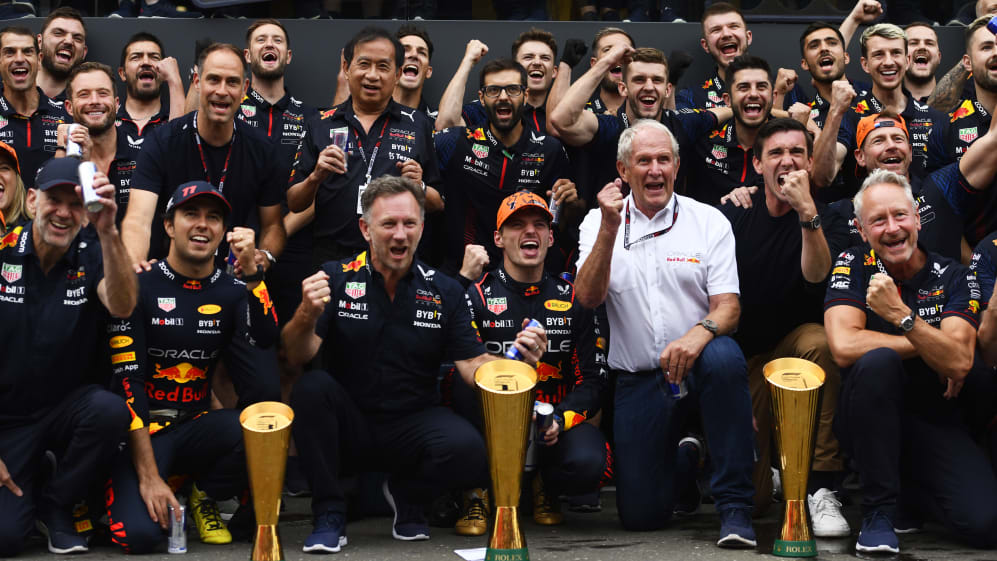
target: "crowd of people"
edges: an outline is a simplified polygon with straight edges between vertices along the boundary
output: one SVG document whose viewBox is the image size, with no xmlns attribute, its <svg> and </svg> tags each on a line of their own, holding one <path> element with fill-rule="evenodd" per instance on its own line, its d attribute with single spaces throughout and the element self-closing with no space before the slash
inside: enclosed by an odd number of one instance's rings
<svg viewBox="0 0 997 561">
<path fill-rule="evenodd" d="M 0 340 L 6 341 L 0 370 L 0 557 L 21 552 L 37 525 L 54 553 L 83 552 L 101 530 L 126 553 L 158 552 L 185 503 L 203 543 L 224 544 L 252 533 L 253 518 L 238 411 L 257 401 L 284 400 L 295 411 L 287 490 L 311 495 L 313 530 L 302 545 L 305 552 L 334 553 L 347 545 L 347 514 L 357 507 L 349 476 L 378 473 L 396 540 L 427 540 L 440 502 L 458 502 L 449 523 L 460 536 L 486 534 L 491 507 L 488 462 L 473 374 L 482 364 L 512 354 L 537 369 L 536 400 L 553 405 L 553 423 L 537 436 L 524 491 L 538 525 L 563 525 L 562 499 L 581 512 L 600 509 L 599 488 L 613 483 L 620 523 L 629 531 L 653 531 L 697 510 L 707 495 L 717 508 L 720 547 L 755 548 L 753 519 L 772 507 L 778 454 L 763 366 L 775 358 L 798 357 L 819 364 L 825 374 L 807 502 L 818 538 L 855 534 L 841 511 L 844 479 L 857 474 L 862 512 L 856 551 L 899 553 L 898 536 L 936 522 L 973 548 L 997 546 L 997 307 L 990 307 L 997 271 L 997 134 L 991 115 L 997 105 L 997 36 L 987 27 L 992 0 L 979 0 L 965 35 L 965 52 L 943 78 L 935 79 L 943 60 L 932 25 L 874 23 L 883 10 L 876 0 L 860 0 L 840 27 L 815 21 L 800 33 L 801 69 L 777 68 L 749 52 L 753 34 L 735 5 L 713 2 L 702 15 L 702 46 L 716 62 L 711 79 L 676 92 L 682 69 L 657 48 L 638 45 L 624 27 L 604 27 L 587 43 L 529 27 L 516 38 L 507 56 L 472 38 L 437 105 L 423 95 L 434 55 L 433 39 L 419 26 L 361 28 L 344 48 L 333 107 L 312 108 L 285 89 L 293 42 L 279 19 L 253 20 L 242 44 L 202 45 L 188 85 L 156 36 L 140 31 L 125 41 L 117 68 L 87 58 L 87 26 L 72 8 L 54 10 L 37 34 L 17 25 L 0 28 Z M 846 79 L 847 46 L 857 33 L 866 81 Z M 235 499 L 227 525 L 217 503 Z M 476 92 L 466 83 L 480 64 Z"/>
</svg>

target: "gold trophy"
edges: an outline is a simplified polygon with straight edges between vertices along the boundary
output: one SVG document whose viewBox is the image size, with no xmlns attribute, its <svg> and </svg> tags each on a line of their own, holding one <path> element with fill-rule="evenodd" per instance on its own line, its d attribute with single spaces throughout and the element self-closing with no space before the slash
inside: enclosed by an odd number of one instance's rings
<svg viewBox="0 0 997 561">
<path fill-rule="evenodd" d="M 788 557 L 813 557 L 817 555 L 817 548 L 808 522 L 806 495 L 808 476 L 812 462 L 815 436 L 815 427 L 821 396 L 820 390 L 825 378 L 825 372 L 815 363 L 800 358 L 781 358 L 768 362 L 762 370 L 769 385 L 780 459 L 780 469 L 786 506 L 784 518 L 780 533 L 773 546 L 773 555 Z"/>
<path fill-rule="evenodd" d="M 257 525 L 250 561 L 282 561 L 284 558 L 277 530 L 278 518 L 286 465 L 287 452 L 291 433 L 290 429 L 294 416 L 292 409 L 281 402 L 260 402 L 245 408 L 239 416 L 243 432 L 249 479 Z"/>
<path fill-rule="evenodd" d="M 500 359 L 483 364 L 475 373 L 475 381 L 480 390 L 494 501 L 494 519 L 484 561 L 529 561 L 528 551 L 518 520 L 518 507 L 522 474 L 524 468 L 527 433 L 531 429 L 534 400 L 534 389 L 537 379 L 536 371 L 524 362 L 506 359 Z"/>
</svg>

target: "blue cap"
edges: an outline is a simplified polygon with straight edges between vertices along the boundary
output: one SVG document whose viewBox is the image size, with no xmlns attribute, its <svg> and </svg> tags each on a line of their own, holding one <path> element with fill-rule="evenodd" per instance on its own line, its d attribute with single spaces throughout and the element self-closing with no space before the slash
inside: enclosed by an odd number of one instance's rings
<svg viewBox="0 0 997 561">
<path fill-rule="evenodd" d="M 166 207 L 167 214 L 175 208 L 184 204 L 196 197 L 203 196 L 214 196 L 221 200 L 227 213 L 231 213 L 231 206 L 222 193 L 215 188 L 215 186 L 205 181 L 198 180 L 189 182 L 182 184 L 175 190 Z"/>
<path fill-rule="evenodd" d="M 61 158 L 51 158 L 39 168 L 36 175 L 35 188 L 39 189 L 43 191 L 55 187 L 63 185 L 68 185 L 74 187 L 80 185 L 79 174 L 78 170 L 80 163 L 79 159 L 68 157 Z"/>
</svg>

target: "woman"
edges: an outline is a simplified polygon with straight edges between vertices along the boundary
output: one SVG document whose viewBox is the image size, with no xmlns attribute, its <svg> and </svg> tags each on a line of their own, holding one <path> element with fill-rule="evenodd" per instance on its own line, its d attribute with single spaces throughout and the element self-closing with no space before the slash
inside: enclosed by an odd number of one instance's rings
<svg viewBox="0 0 997 561">
<path fill-rule="evenodd" d="M 18 159 L 15 151 L 7 144 L 0 141 L 0 237 L 17 226 L 31 219 L 31 215 L 26 206 L 26 189 L 20 176 Z"/>
</svg>

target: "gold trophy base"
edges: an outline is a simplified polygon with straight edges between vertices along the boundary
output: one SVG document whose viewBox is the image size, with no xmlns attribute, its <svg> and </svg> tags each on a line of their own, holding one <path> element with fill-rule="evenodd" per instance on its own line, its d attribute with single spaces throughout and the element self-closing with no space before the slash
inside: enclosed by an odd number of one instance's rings
<svg viewBox="0 0 997 561">
<path fill-rule="evenodd" d="M 284 558 L 277 531 L 277 525 L 258 525 L 256 533 L 254 537 L 254 543 L 250 559 L 253 561 L 283 561 Z"/>
<path fill-rule="evenodd" d="M 490 537 L 486 551 L 485 561 L 529 561 L 528 549 L 519 526 L 518 517 L 518 507 L 512 506 L 497 506 L 495 510 L 495 516 L 492 533 Z"/>
<path fill-rule="evenodd" d="M 773 555 L 787 557 L 813 557 L 817 556 L 816 542 L 811 534 L 807 519 L 807 511 L 806 500 L 787 500 L 785 507 L 785 516 L 779 536 L 774 542 Z"/>
</svg>

